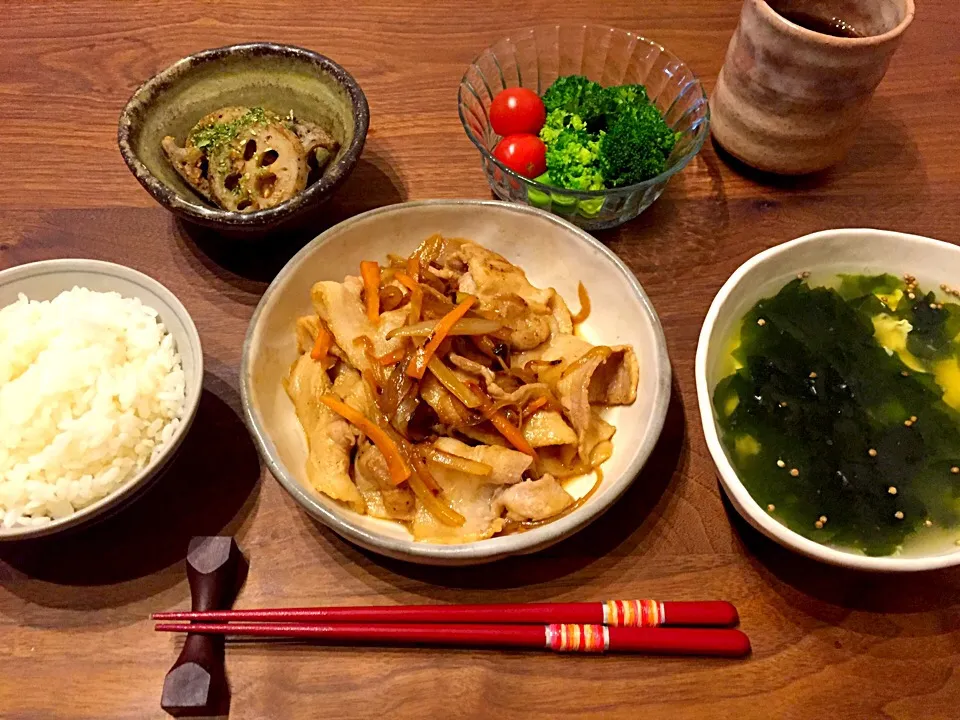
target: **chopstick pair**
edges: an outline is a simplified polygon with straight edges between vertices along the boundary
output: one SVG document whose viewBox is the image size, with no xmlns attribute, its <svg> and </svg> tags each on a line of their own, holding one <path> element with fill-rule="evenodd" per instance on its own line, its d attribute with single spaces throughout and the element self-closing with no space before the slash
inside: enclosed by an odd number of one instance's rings
<svg viewBox="0 0 960 720">
<path fill-rule="evenodd" d="M 332 607 L 154 613 L 157 631 L 198 633 L 244 637 L 319 639 L 334 642 L 380 644 L 424 644 L 551 649 L 560 652 L 599 652 L 610 651 L 659 654 L 741 657 L 751 652 L 747 635 L 731 627 L 739 621 L 735 606 L 725 601 L 683 602 L 657 602 L 650 599 L 585 603 L 498 604 L 490 605 Z"/>
</svg>

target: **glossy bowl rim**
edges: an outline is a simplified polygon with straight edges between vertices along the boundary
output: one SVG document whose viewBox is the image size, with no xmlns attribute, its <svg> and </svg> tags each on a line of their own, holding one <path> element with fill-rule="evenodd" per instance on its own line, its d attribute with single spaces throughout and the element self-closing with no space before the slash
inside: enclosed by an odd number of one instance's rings
<svg viewBox="0 0 960 720">
<path fill-rule="evenodd" d="M 207 49 L 181 58 L 142 83 L 132 94 L 122 110 L 118 125 L 117 142 L 125 162 L 138 181 L 159 204 L 173 211 L 209 225 L 225 225 L 240 228 L 263 228 L 295 214 L 331 193 L 345 181 L 359 160 L 369 127 L 369 105 L 363 90 L 348 71 L 329 57 L 299 46 L 269 42 L 252 42 Z M 134 107 L 146 94 L 162 92 L 164 85 L 182 75 L 189 74 L 196 65 L 219 62 L 224 55 L 235 55 L 244 51 L 260 51 L 264 54 L 295 58 L 305 61 L 326 72 L 348 92 L 353 112 L 354 133 L 350 144 L 328 173 L 289 200 L 274 207 L 249 213 L 219 209 L 188 198 L 165 183 L 152 173 L 133 150 L 131 141 Z"/>
<path fill-rule="evenodd" d="M 484 158 L 492 162 L 506 175 L 547 195 L 560 194 L 583 200 L 622 195 L 627 196 L 665 182 L 674 175 L 684 169 L 701 150 L 709 134 L 711 114 L 708 97 L 701 79 L 686 62 L 660 44 L 641 35 L 614 27 L 595 24 L 549 24 L 520 28 L 516 33 L 529 33 L 548 28 L 592 28 L 607 32 L 622 33 L 651 46 L 673 58 L 691 73 L 694 83 L 700 88 L 700 99 L 703 103 L 705 114 L 690 149 L 676 160 L 675 164 L 657 176 L 641 182 L 621 187 L 592 191 L 581 191 L 547 185 L 526 177 L 509 168 L 499 161 L 470 128 L 464 115 L 463 91 L 470 69 L 477 66 L 479 59 L 488 53 L 492 54 L 492 47 L 504 41 L 513 41 L 510 35 L 502 37 L 476 55 L 461 78 L 458 88 L 458 114 L 465 133 Z"/>
<path fill-rule="evenodd" d="M 846 568 L 880 572 L 913 572 L 945 568 L 960 564 L 960 550 L 936 555 L 909 557 L 888 556 L 872 557 L 823 545 L 800 535 L 772 517 L 761 507 L 745 487 L 727 456 L 720 438 L 712 403 L 712 389 L 707 376 L 710 335 L 722 309 L 733 293 L 743 284 L 752 283 L 751 279 L 770 259 L 801 245 L 814 244 L 826 238 L 843 238 L 884 237 L 910 243 L 915 243 L 954 253 L 960 253 L 958 246 L 928 237 L 893 231 L 867 228 L 839 228 L 815 232 L 780 244 L 756 254 L 745 262 L 728 278 L 711 303 L 699 335 L 695 363 L 696 387 L 701 423 L 709 452 L 718 471 L 721 484 L 736 510 L 752 525 L 765 535 L 786 548 L 811 558 Z"/>
<path fill-rule="evenodd" d="M 262 457 L 273 475 L 304 511 L 349 541 L 367 549 L 397 559 L 430 565 L 466 565 L 490 562 L 509 556 L 539 551 L 580 531 L 610 508 L 636 479 L 647 462 L 662 432 L 670 400 L 672 375 L 665 337 L 656 311 L 635 275 L 612 251 L 580 228 L 548 212 L 525 205 L 491 200 L 459 199 L 435 199 L 400 203 L 373 209 L 347 219 L 319 234 L 289 260 L 264 293 L 250 321 L 243 345 L 240 373 L 240 388 L 244 419 Z M 380 215 L 441 206 L 462 207 L 466 206 L 485 207 L 492 211 L 534 215 L 585 242 L 611 263 L 611 270 L 624 276 L 647 315 L 653 328 L 657 369 L 656 381 L 651 391 L 655 393 L 650 427 L 639 445 L 633 461 L 611 486 L 611 490 L 603 503 L 586 504 L 563 518 L 526 532 L 460 544 L 437 544 L 387 537 L 359 526 L 346 515 L 338 515 L 306 493 L 280 460 L 265 424 L 254 406 L 250 363 L 254 339 L 263 311 L 286 277 L 310 255 L 346 226 Z"/>
<path fill-rule="evenodd" d="M 0 529 L 0 542 L 26 540 L 51 535 L 86 524 L 104 514 L 115 510 L 138 494 L 159 477 L 167 464 L 176 454 L 190 430 L 200 404 L 204 366 L 203 352 L 200 337 L 192 317 L 174 293 L 156 279 L 130 267 L 107 261 L 78 258 L 61 258 L 31 262 L 0 270 L 0 286 L 12 280 L 68 272 L 97 272 L 108 277 L 129 280 L 143 286 L 164 300 L 184 326 L 189 344 L 196 354 L 197 364 L 194 373 L 185 380 L 194 386 L 185 393 L 183 416 L 180 425 L 160 455 L 148 463 L 142 470 L 106 496 L 66 517 L 54 520 L 44 525 Z"/>
</svg>

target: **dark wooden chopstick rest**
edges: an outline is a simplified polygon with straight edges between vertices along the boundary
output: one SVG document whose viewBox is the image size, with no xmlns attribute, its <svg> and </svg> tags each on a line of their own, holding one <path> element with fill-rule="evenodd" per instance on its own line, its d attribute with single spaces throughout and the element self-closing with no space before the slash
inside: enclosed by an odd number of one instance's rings
<svg viewBox="0 0 960 720">
<path fill-rule="evenodd" d="M 225 715 L 229 710 L 230 697 L 224 662 L 224 641 L 222 637 L 188 632 L 179 656 L 165 678 L 161 700 L 161 708 L 175 717 L 187 717 Z M 194 611 L 224 610 L 231 607 L 246 577 L 248 564 L 232 536 L 194 537 L 189 544 L 186 566 Z"/>
</svg>

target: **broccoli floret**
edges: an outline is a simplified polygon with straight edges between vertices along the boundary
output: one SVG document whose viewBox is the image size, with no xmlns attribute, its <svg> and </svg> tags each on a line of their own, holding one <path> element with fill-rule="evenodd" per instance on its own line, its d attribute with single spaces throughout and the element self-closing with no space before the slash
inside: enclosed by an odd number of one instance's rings
<svg viewBox="0 0 960 720">
<path fill-rule="evenodd" d="M 573 75 L 558 78 L 547 90 L 542 98 L 548 113 L 559 110 L 575 114 L 583 120 L 589 132 L 596 133 L 606 130 L 623 108 L 629 108 L 649 103 L 645 87 L 639 84 L 615 86 L 605 88 L 581 75 Z"/>
<path fill-rule="evenodd" d="M 599 156 L 601 140 L 592 136 L 584 129 L 568 128 L 561 129 L 554 140 L 547 144 L 546 162 L 548 174 L 552 183 L 559 187 L 582 191 L 603 189 L 604 185 L 599 165 Z"/>
<path fill-rule="evenodd" d="M 586 125 L 582 118 L 577 114 L 557 108 L 548 114 L 544 125 L 540 132 L 540 139 L 548 145 L 555 141 L 561 132 L 566 129 L 579 130 L 586 130 Z"/>
<path fill-rule="evenodd" d="M 570 113 L 575 113 L 589 126 L 592 133 L 602 128 L 604 123 L 605 89 L 599 84 L 579 75 L 559 77 L 545 92 L 542 99 L 548 113 L 558 109 Z"/>
<path fill-rule="evenodd" d="M 621 107 L 621 112 L 613 119 L 607 132 L 600 141 L 600 166 L 603 179 L 608 187 L 618 187 L 643 182 L 665 171 L 667 158 L 673 150 L 677 138 L 654 105 L 647 103 L 642 105 L 630 107 Z"/>
<path fill-rule="evenodd" d="M 547 172 L 551 183 L 558 187 L 577 190 L 598 190 L 603 188 L 603 183 L 599 168 L 599 150 L 600 136 L 589 133 L 585 121 L 577 114 L 560 108 L 556 108 L 548 114 L 545 124 L 540 133 L 540 137 L 547 146 L 546 160 Z"/>
<path fill-rule="evenodd" d="M 577 75 L 570 75 L 558 78 L 544 93 L 542 99 L 548 113 L 557 109 L 562 109 L 568 112 L 579 114 L 580 109 L 586 102 L 591 101 L 603 93 L 603 88 L 598 83 L 588 80 L 585 76 Z"/>
<path fill-rule="evenodd" d="M 649 101 L 645 86 L 638 84 L 628 85 L 612 86 L 604 89 L 604 99 L 605 113 L 610 114 L 617 113 L 623 108 L 637 107 L 643 105 L 649 104 Z"/>
</svg>

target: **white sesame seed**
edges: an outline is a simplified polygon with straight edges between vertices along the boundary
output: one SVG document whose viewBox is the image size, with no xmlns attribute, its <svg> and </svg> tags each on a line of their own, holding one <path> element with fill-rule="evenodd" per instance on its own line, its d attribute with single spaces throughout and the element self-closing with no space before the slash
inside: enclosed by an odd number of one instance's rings
<svg viewBox="0 0 960 720">
<path fill-rule="evenodd" d="M 902 520 L 904 517 L 904 513 L 901 511 L 897 511 L 894 513 L 894 517 L 899 520 Z"/>
<path fill-rule="evenodd" d="M 781 459 L 779 459 L 776 464 L 780 468 L 784 468 L 785 466 L 785 462 Z"/>
</svg>

